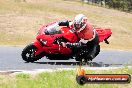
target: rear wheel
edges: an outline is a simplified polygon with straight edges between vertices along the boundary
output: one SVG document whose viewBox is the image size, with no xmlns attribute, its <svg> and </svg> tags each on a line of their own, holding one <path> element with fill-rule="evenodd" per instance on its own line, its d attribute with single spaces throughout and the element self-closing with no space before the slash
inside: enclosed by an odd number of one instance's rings
<svg viewBox="0 0 132 88">
<path fill-rule="evenodd" d="M 80 50 L 80 51 L 77 55 L 75 59 L 77 60 L 75 61 L 80 61 L 82 63 L 88 63 L 86 62 L 91 61 L 99 54 L 100 50 L 100 45 L 97 45 L 96 50 L 95 56 L 93 57 L 90 56 L 88 51 L 86 50 L 82 50 L 84 49 Z"/>
<path fill-rule="evenodd" d="M 91 61 L 99 54 L 100 50 L 100 45 L 97 45 L 95 52 L 95 54 L 92 58 L 92 56 L 88 56 L 87 59 L 89 61 Z M 88 54 L 89 54 L 89 53 L 88 52 Z"/>
<path fill-rule="evenodd" d="M 76 57 L 75 60 L 80 62 L 78 63 L 81 65 L 85 65 L 88 61 L 86 58 L 82 57 Z"/>
<path fill-rule="evenodd" d="M 23 50 L 21 55 L 24 61 L 29 62 L 33 62 L 38 60 L 42 58 L 42 55 L 39 55 L 35 56 L 35 52 L 37 51 L 37 47 L 32 44 L 28 45 L 23 49 Z"/>
<path fill-rule="evenodd" d="M 98 45 L 96 49 L 95 57 L 99 54 L 100 50 L 100 45 Z"/>
</svg>

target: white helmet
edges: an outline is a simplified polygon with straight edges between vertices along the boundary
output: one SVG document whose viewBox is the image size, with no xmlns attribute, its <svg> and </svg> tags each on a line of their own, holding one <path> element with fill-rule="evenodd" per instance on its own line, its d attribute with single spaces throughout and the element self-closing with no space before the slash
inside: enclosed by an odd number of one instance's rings
<svg viewBox="0 0 132 88">
<path fill-rule="evenodd" d="M 86 27 L 87 17 L 86 16 L 82 14 L 77 14 L 79 15 L 76 15 L 74 20 L 73 23 L 76 30 L 80 29 L 84 28 L 83 29 Z"/>
</svg>

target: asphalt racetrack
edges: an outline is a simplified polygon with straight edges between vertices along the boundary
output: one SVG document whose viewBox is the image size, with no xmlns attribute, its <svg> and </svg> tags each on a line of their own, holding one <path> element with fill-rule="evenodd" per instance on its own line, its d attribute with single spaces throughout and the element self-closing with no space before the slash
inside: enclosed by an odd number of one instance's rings
<svg viewBox="0 0 132 88">
<path fill-rule="evenodd" d="M 0 46 L 0 71 L 17 70 L 26 70 L 43 69 L 48 69 L 65 68 L 73 68 L 77 67 L 78 63 L 77 61 L 76 63 L 76 61 L 72 59 L 68 60 L 49 60 L 45 58 L 45 57 L 33 63 L 27 63 L 24 61 L 23 61 L 21 56 L 21 52 L 24 47 L 14 47 L 4 46 Z M 132 51 L 128 51 L 114 50 L 101 50 L 100 54 L 91 62 L 90 62 L 86 65 L 84 66 L 97 67 L 102 67 L 119 66 L 128 65 L 132 65 Z"/>
</svg>

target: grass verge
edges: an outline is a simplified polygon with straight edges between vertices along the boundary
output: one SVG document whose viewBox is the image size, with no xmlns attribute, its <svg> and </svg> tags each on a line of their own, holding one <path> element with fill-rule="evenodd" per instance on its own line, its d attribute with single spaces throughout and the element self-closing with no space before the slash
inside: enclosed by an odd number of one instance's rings
<svg viewBox="0 0 132 88">
<path fill-rule="evenodd" d="M 32 75 L 23 73 L 18 74 L 12 77 L 9 75 L 3 76 L 2 74 L 0 77 L 0 88 L 131 88 L 132 84 L 132 83 L 128 84 L 85 84 L 84 86 L 80 86 L 80 85 L 76 83 L 75 75 L 76 77 L 76 72 L 75 70 L 71 70 L 67 71 L 63 70 L 64 71 L 47 72 L 40 73 L 36 75 Z M 86 73 L 89 74 L 132 74 L 132 68 L 129 68 L 125 67 L 125 68 L 113 70 L 100 70 L 102 71 L 96 70 L 86 70 Z"/>
</svg>

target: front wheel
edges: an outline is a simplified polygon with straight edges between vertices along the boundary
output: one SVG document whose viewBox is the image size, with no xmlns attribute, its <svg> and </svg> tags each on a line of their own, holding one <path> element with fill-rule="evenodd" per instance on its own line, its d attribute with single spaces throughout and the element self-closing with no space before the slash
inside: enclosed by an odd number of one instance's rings
<svg viewBox="0 0 132 88">
<path fill-rule="evenodd" d="M 38 60 L 42 58 L 42 55 L 39 55 L 35 56 L 35 52 L 37 51 L 37 47 L 32 44 L 30 44 L 26 46 L 23 50 L 21 55 L 24 61 L 29 62 L 33 62 Z"/>
</svg>

